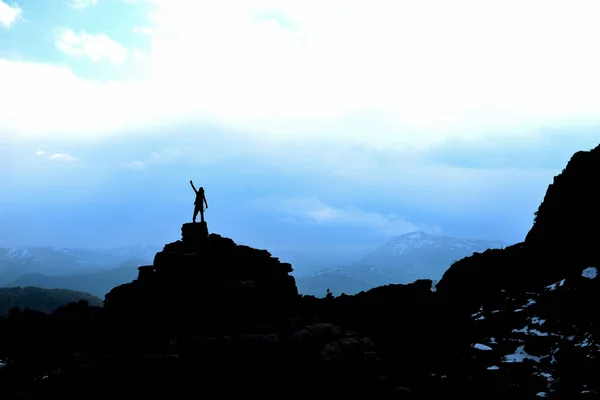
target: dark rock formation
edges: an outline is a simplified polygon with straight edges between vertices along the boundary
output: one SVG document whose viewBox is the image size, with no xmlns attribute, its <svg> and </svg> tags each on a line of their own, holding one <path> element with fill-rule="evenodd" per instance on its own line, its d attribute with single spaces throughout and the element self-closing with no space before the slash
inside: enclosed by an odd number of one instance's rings
<svg viewBox="0 0 600 400">
<path fill-rule="evenodd" d="M 600 145 L 589 151 L 580 151 L 574 154 L 561 174 L 555 176 L 548 188 L 544 198 L 536 213 L 535 221 L 524 242 L 529 246 L 547 250 L 554 248 L 575 253 L 583 262 L 590 263 L 599 261 L 600 249 L 597 244 L 597 238 L 590 230 L 600 225 L 600 198 L 598 194 L 600 170 Z"/>
<path fill-rule="evenodd" d="M 138 280 L 116 287 L 106 295 L 105 307 L 116 315 L 121 316 L 130 321 L 138 319 L 146 320 L 152 315 L 154 321 L 162 315 L 172 327 L 192 324 L 203 325 L 204 330 L 242 329 L 248 325 L 271 320 L 284 315 L 299 298 L 290 264 L 282 263 L 267 251 L 234 244 L 233 240 L 214 234 L 207 235 L 206 223 L 189 223 L 182 226 L 182 240 L 168 244 L 156 255 L 153 266 L 140 266 Z M 194 321 L 188 321 L 185 315 L 202 312 L 202 318 Z"/>
<path fill-rule="evenodd" d="M 583 268 L 600 263 L 599 237 L 589 228 L 600 225 L 600 197 L 596 194 L 600 179 L 600 145 L 592 150 L 576 152 L 562 173 L 554 177 L 553 183 L 549 185 L 546 195 L 537 212 L 534 224 L 524 241 L 500 250 L 488 250 L 460 260 L 451 266 L 437 285 L 438 291 L 452 299 L 470 303 L 473 307 L 481 305 L 482 301 L 502 289 L 510 291 L 538 290 L 544 286 L 568 276 L 577 276 Z"/>
</svg>

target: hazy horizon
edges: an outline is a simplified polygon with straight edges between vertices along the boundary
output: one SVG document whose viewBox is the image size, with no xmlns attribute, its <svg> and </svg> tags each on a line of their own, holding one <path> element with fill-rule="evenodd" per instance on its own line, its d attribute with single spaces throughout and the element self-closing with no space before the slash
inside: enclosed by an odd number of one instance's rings
<svg viewBox="0 0 600 400">
<path fill-rule="evenodd" d="M 420 231 L 454 237 L 515 243 L 524 240 L 547 188 L 575 152 L 599 145 L 600 105 L 594 95 L 600 88 L 600 59 L 592 50 L 600 29 L 594 18 L 600 5 L 586 0 L 576 6 L 538 1 L 508 1 L 496 6 L 470 1 L 301 1 L 278 2 L 268 1 L 57 0 L 0 2 L 0 247 L 46 246 L 101 248 L 135 245 L 162 245 L 180 239 L 181 224 L 191 221 L 194 197 L 189 180 L 206 189 L 208 230 L 256 248 L 352 259 L 405 232 Z"/>
</svg>

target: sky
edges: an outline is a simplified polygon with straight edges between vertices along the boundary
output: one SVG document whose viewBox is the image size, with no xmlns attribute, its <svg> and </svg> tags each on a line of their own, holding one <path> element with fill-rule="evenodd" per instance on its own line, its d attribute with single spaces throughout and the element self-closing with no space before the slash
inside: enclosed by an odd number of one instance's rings
<svg viewBox="0 0 600 400">
<path fill-rule="evenodd" d="M 507 0 L 500 2 L 425 0 L 276 0 L 0 0 L 0 247 L 54 245 L 69 247 L 106 247 L 135 244 L 163 244 L 179 239 L 181 224 L 191 220 L 194 196 L 189 180 L 206 189 L 209 230 L 262 249 L 354 258 L 396 236 L 416 230 L 456 237 L 499 240 L 509 244 L 523 241 L 548 186 L 575 152 L 598 146 L 600 115 L 600 53 L 595 52 L 600 5 L 597 1 Z"/>
</svg>

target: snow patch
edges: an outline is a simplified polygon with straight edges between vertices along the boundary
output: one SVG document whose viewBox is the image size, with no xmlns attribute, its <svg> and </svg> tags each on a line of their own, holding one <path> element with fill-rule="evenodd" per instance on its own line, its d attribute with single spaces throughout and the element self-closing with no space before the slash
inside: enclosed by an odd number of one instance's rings
<svg viewBox="0 0 600 400">
<path fill-rule="evenodd" d="M 71 253 L 70 249 L 61 247 L 53 247 L 53 252 L 58 253 L 60 253 L 68 255 L 72 255 L 72 251 Z"/>
<path fill-rule="evenodd" d="M 536 329 L 532 329 L 528 331 L 537 336 L 548 336 L 548 333 L 546 332 L 542 332 Z"/>
<path fill-rule="evenodd" d="M 547 393 L 545 392 L 539 392 L 535 395 L 538 397 L 544 398 L 547 397 Z"/>
<path fill-rule="evenodd" d="M 492 349 L 492 348 L 486 345 L 480 344 L 481 343 L 477 343 L 473 345 L 474 348 L 479 350 L 486 351 L 491 351 Z"/>
<path fill-rule="evenodd" d="M 545 288 L 551 291 L 555 290 L 558 286 L 559 287 L 563 286 L 566 280 L 567 279 L 562 279 L 562 280 L 556 283 L 546 286 Z"/>
<path fill-rule="evenodd" d="M 582 271 L 582 277 L 584 277 L 590 279 L 595 279 L 597 276 L 597 268 L 595 267 L 591 267 L 587 268 Z"/>
<path fill-rule="evenodd" d="M 482 320 L 486 318 L 482 315 L 483 311 L 483 307 L 481 307 L 479 311 L 470 316 L 476 320 Z"/>
<path fill-rule="evenodd" d="M 499 367 L 494 365 L 494 366 L 487 367 L 487 370 L 499 370 Z"/>
<path fill-rule="evenodd" d="M 28 257 L 30 254 L 28 249 L 26 248 L 11 248 L 9 249 L 8 249 L 7 253 L 9 257 L 22 259 Z"/>
<path fill-rule="evenodd" d="M 537 324 L 541 325 L 545 323 L 546 320 L 540 319 L 538 317 L 534 317 L 530 319 L 532 324 Z"/>
<path fill-rule="evenodd" d="M 540 376 L 544 377 L 549 382 L 553 382 L 554 380 L 554 379 L 550 373 L 544 372 L 538 372 L 537 375 Z"/>
<path fill-rule="evenodd" d="M 548 336 L 548 333 L 539 331 L 540 330 L 535 329 L 531 329 L 531 330 L 526 326 L 519 330 L 515 329 L 512 330 L 513 333 L 522 333 L 526 335 L 533 334 L 539 336 Z"/>
<path fill-rule="evenodd" d="M 575 344 L 575 346 L 580 347 L 587 347 L 591 345 L 593 343 L 590 343 L 591 335 L 587 334 L 589 335 L 580 343 Z"/>
<path fill-rule="evenodd" d="M 526 359 L 530 359 L 536 362 L 540 362 L 540 358 L 536 356 L 530 355 L 524 351 L 524 346 L 519 346 L 515 351 L 513 354 L 510 354 L 503 357 L 505 362 L 513 363 L 522 362 Z"/>
<path fill-rule="evenodd" d="M 533 299 L 528 299 L 527 305 L 526 303 L 524 306 L 521 307 L 526 308 L 531 306 L 537 303 L 536 302 L 534 299 Z"/>
</svg>

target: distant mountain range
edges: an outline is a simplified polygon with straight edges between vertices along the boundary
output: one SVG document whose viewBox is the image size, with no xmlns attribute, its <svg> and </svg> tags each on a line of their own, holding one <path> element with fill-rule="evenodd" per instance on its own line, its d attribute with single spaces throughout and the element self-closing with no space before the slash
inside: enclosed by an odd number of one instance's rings
<svg viewBox="0 0 600 400">
<path fill-rule="evenodd" d="M 88 293 L 103 299 L 106 293 L 116 286 L 129 282 L 137 278 L 139 263 L 124 263 L 120 266 L 106 270 L 90 272 L 86 273 L 82 272 L 74 274 L 62 276 L 54 276 L 37 273 L 27 274 L 7 283 L 5 287 L 35 287 L 47 289 L 52 289 L 59 288 Z"/>
<path fill-rule="evenodd" d="M 506 246 L 502 242 L 456 238 L 432 235 L 422 232 L 414 232 L 396 237 L 354 262 L 335 267 L 325 268 L 325 260 L 291 252 L 276 254 L 285 261 L 290 261 L 295 269 L 297 285 L 300 293 L 324 297 L 328 288 L 336 295 L 343 293 L 353 294 L 390 283 L 409 283 L 421 278 L 439 280 L 452 263 L 476 252 L 482 252 L 490 248 L 502 248 Z M 60 288 L 90 293 L 101 298 L 114 287 L 136 279 L 138 265 L 151 264 L 156 254 L 163 246 L 140 246 L 97 250 L 48 247 L 0 248 L 0 286 L 11 287 L 25 287 L 32 286 L 49 289 Z"/>
<path fill-rule="evenodd" d="M 0 286 L 6 286 L 19 279 L 24 285 L 35 280 L 39 281 L 44 279 L 48 282 L 60 281 L 59 277 L 84 275 L 100 273 L 93 278 L 102 280 L 102 272 L 112 269 L 124 267 L 130 267 L 137 268 L 137 266 L 152 263 L 155 255 L 158 251 L 162 250 L 162 246 L 141 246 L 123 247 L 112 249 L 95 249 L 97 250 L 55 247 L 38 247 L 0 248 Z M 67 286 L 39 285 L 48 288 L 60 287 L 79 290 L 77 287 Z M 99 291 L 91 291 L 98 296 Z"/>
<path fill-rule="evenodd" d="M 342 293 L 353 294 L 375 287 L 392 283 L 409 283 L 422 278 L 438 281 L 453 262 L 457 261 L 476 252 L 482 252 L 491 248 L 504 248 L 505 244 L 499 241 L 491 241 L 455 238 L 443 236 L 431 235 L 424 232 L 412 232 L 394 238 L 355 262 L 350 264 L 334 268 L 325 269 L 308 276 L 296 276 L 297 284 L 300 292 L 304 294 L 310 294 L 320 297 L 324 296 L 328 287 L 336 296 Z"/>
</svg>

